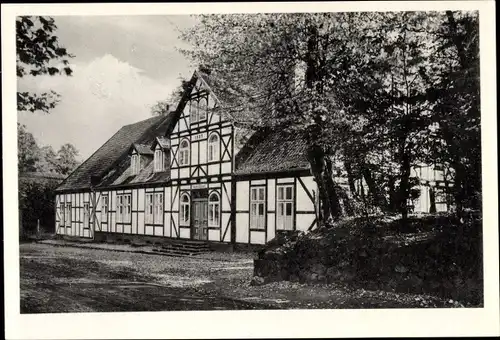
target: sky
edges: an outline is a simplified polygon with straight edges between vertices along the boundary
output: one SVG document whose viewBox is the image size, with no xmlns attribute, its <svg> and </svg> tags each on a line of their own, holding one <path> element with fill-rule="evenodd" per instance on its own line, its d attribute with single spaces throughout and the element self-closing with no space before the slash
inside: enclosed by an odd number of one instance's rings
<svg viewBox="0 0 500 340">
<path fill-rule="evenodd" d="M 32 133 L 40 146 L 49 144 L 57 151 L 64 143 L 72 143 L 80 152 L 79 159 L 84 160 L 94 152 L 117 131 L 123 126 L 151 117 L 150 108 L 159 100 L 167 99 L 172 91 L 179 85 L 181 78 L 190 78 L 195 68 L 190 63 L 176 48 L 188 47 L 185 43 L 178 39 L 178 30 L 193 26 L 196 22 L 194 18 L 187 16 L 66 16 L 54 17 L 60 42 L 75 57 L 71 59 L 73 73 L 72 77 L 60 76 L 43 76 L 18 79 L 18 90 L 39 92 L 53 90 L 61 95 L 61 102 L 48 114 L 37 112 L 18 112 L 18 121 L 26 126 L 28 131 Z"/>
</svg>

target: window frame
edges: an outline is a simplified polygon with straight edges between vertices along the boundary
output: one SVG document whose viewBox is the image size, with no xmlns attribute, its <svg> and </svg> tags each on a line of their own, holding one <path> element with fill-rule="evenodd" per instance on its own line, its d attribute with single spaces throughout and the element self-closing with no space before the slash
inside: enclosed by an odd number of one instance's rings
<svg viewBox="0 0 500 340">
<path fill-rule="evenodd" d="M 66 205 L 65 214 L 65 219 L 64 217 L 65 222 L 65 226 L 67 227 L 71 227 L 72 219 L 71 213 L 72 207 L 72 203 L 70 202 L 66 202 L 65 205 Z"/>
<path fill-rule="evenodd" d="M 202 96 L 197 99 L 198 115 L 198 122 L 202 122 L 208 119 L 208 97 L 206 96 Z M 202 106 L 201 104 L 203 101 L 204 105 Z M 202 112 L 203 114 L 203 119 L 202 116 Z"/>
<path fill-rule="evenodd" d="M 295 215 L 294 213 L 295 205 L 294 184 L 278 184 L 276 187 L 276 230 L 295 230 Z M 290 189 L 291 198 L 287 198 L 287 189 Z M 287 209 L 290 205 L 290 215 L 287 214 Z M 282 193 L 282 197 L 280 199 L 280 189 L 283 189 Z M 280 214 L 280 210 L 282 210 L 283 214 Z"/>
<path fill-rule="evenodd" d="M 163 207 L 164 201 L 163 192 L 156 192 L 154 193 L 153 206 L 153 218 L 154 224 L 163 224 L 163 220 L 164 211 Z"/>
<path fill-rule="evenodd" d="M 101 198 L 101 223 L 103 222 L 107 222 L 108 218 L 109 206 L 109 196 L 107 195 L 102 195 Z"/>
<path fill-rule="evenodd" d="M 154 199 L 152 191 L 151 193 L 145 193 L 145 224 L 154 224 Z"/>
<path fill-rule="evenodd" d="M 132 201 L 130 193 L 127 193 L 123 194 L 117 194 L 116 209 L 116 222 L 119 223 L 126 224 L 130 224 L 131 222 Z"/>
<path fill-rule="evenodd" d="M 159 225 L 163 224 L 163 202 L 163 192 L 149 192 L 145 194 L 145 224 Z"/>
<path fill-rule="evenodd" d="M 133 153 L 131 157 L 131 161 L 132 175 L 137 175 L 140 171 L 140 157 L 138 153 Z"/>
<path fill-rule="evenodd" d="M 267 213 L 266 186 L 264 185 L 262 186 L 250 186 L 250 209 L 249 213 L 250 217 L 250 221 L 249 224 L 251 229 L 265 230 L 266 226 L 266 211 Z M 264 193 L 262 199 L 261 197 L 260 192 Z M 259 213 L 262 206 L 262 215 Z"/>
<path fill-rule="evenodd" d="M 60 202 L 59 205 L 59 213 L 60 219 L 59 224 L 60 228 L 61 226 L 65 226 L 65 217 L 66 211 L 65 204 L 64 202 Z"/>
<path fill-rule="evenodd" d="M 83 228 L 90 228 L 90 202 L 83 202 Z"/>
<path fill-rule="evenodd" d="M 199 120 L 199 109 L 198 104 L 196 99 L 191 99 L 189 103 L 189 110 L 190 120 L 190 124 L 197 123 Z"/>
<path fill-rule="evenodd" d="M 156 148 L 154 152 L 154 172 L 161 172 L 165 170 L 164 167 L 164 162 L 165 152 L 160 148 Z"/>
<path fill-rule="evenodd" d="M 190 165 L 190 144 L 188 140 L 187 139 L 183 139 L 179 144 L 179 165 L 181 166 L 185 166 Z M 185 144 L 186 146 L 184 147 L 181 145 Z"/>
<path fill-rule="evenodd" d="M 180 198 L 179 202 L 180 206 L 179 213 L 179 225 L 182 226 L 188 226 L 190 225 L 191 213 L 191 198 L 187 192 L 180 194 Z M 188 200 L 186 201 L 182 200 L 185 196 Z M 183 219 L 185 218 L 183 217 L 187 217 L 187 219 Z M 187 216 L 186 216 L 186 212 L 187 212 Z"/>
<path fill-rule="evenodd" d="M 210 194 L 208 198 L 208 227 L 215 227 L 219 228 L 220 227 L 221 215 L 221 200 L 220 195 L 216 192 L 215 191 L 211 193 Z M 212 200 L 212 197 L 216 197 L 216 200 Z"/>
<path fill-rule="evenodd" d="M 207 158 L 208 162 L 219 161 L 220 159 L 220 137 L 218 133 L 214 132 L 209 136 L 208 141 L 208 146 L 207 151 L 208 153 Z M 215 136 L 216 140 L 215 141 L 211 141 Z M 212 153 L 212 158 L 211 156 Z"/>
</svg>

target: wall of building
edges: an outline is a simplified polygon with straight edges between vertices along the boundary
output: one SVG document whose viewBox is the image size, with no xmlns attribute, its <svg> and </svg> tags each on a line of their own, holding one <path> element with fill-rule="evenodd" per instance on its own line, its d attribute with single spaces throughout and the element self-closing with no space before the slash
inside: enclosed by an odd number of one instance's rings
<svg viewBox="0 0 500 340">
<path fill-rule="evenodd" d="M 276 231 L 280 229 L 278 222 L 279 216 L 277 203 L 278 191 L 279 186 L 291 186 L 293 194 L 293 216 L 291 227 L 292 230 L 301 230 L 306 231 L 314 224 L 316 219 L 315 210 L 315 195 L 317 195 L 317 188 L 312 176 L 289 176 L 291 177 L 278 178 L 252 179 L 237 181 L 236 186 L 236 243 L 263 244 L 269 241 L 275 237 Z M 256 228 L 251 223 L 251 196 L 252 188 L 265 188 L 265 224 L 264 228 Z"/>
<path fill-rule="evenodd" d="M 55 224 L 56 234 L 78 237 L 93 238 L 93 233 L 91 216 L 91 212 L 95 205 L 94 201 L 90 192 L 82 192 L 78 193 L 58 194 L 56 197 L 56 215 Z M 88 205 L 88 216 L 85 212 L 84 209 L 85 205 Z"/>
</svg>

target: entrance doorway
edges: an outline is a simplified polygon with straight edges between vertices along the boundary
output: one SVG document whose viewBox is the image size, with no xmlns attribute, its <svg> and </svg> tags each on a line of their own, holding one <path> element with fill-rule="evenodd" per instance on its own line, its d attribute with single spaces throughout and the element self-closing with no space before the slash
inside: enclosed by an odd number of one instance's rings
<svg viewBox="0 0 500 340">
<path fill-rule="evenodd" d="M 191 238 L 197 240 L 208 240 L 208 190 L 192 190 L 192 213 L 191 234 Z"/>
</svg>

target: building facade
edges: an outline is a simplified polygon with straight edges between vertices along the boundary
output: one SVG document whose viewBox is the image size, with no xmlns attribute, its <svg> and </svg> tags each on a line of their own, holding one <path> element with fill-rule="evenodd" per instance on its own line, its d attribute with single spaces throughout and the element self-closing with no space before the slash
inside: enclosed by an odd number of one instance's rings
<svg viewBox="0 0 500 340">
<path fill-rule="evenodd" d="M 264 244 L 274 238 L 278 230 L 306 230 L 316 225 L 317 188 L 305 156 L 305 146 L 300 139 L 285 136 L 277 131 L 241 131 L 224 115 L 216 95 L 211 91 L 208 77 L 196 71 L 175 111 L 123 127 L 65 180 L 57 189 L 56 206 L 56 232 L 61 235 L 90 238 L 106 235 L 142 236 L 199 240 L 210 242 L 256 244 Z M 246 135 L 249 139 L 243 143 L 239 135 Z M 419 202 L 419 209 L 428 208 Z"/>
</svg>

